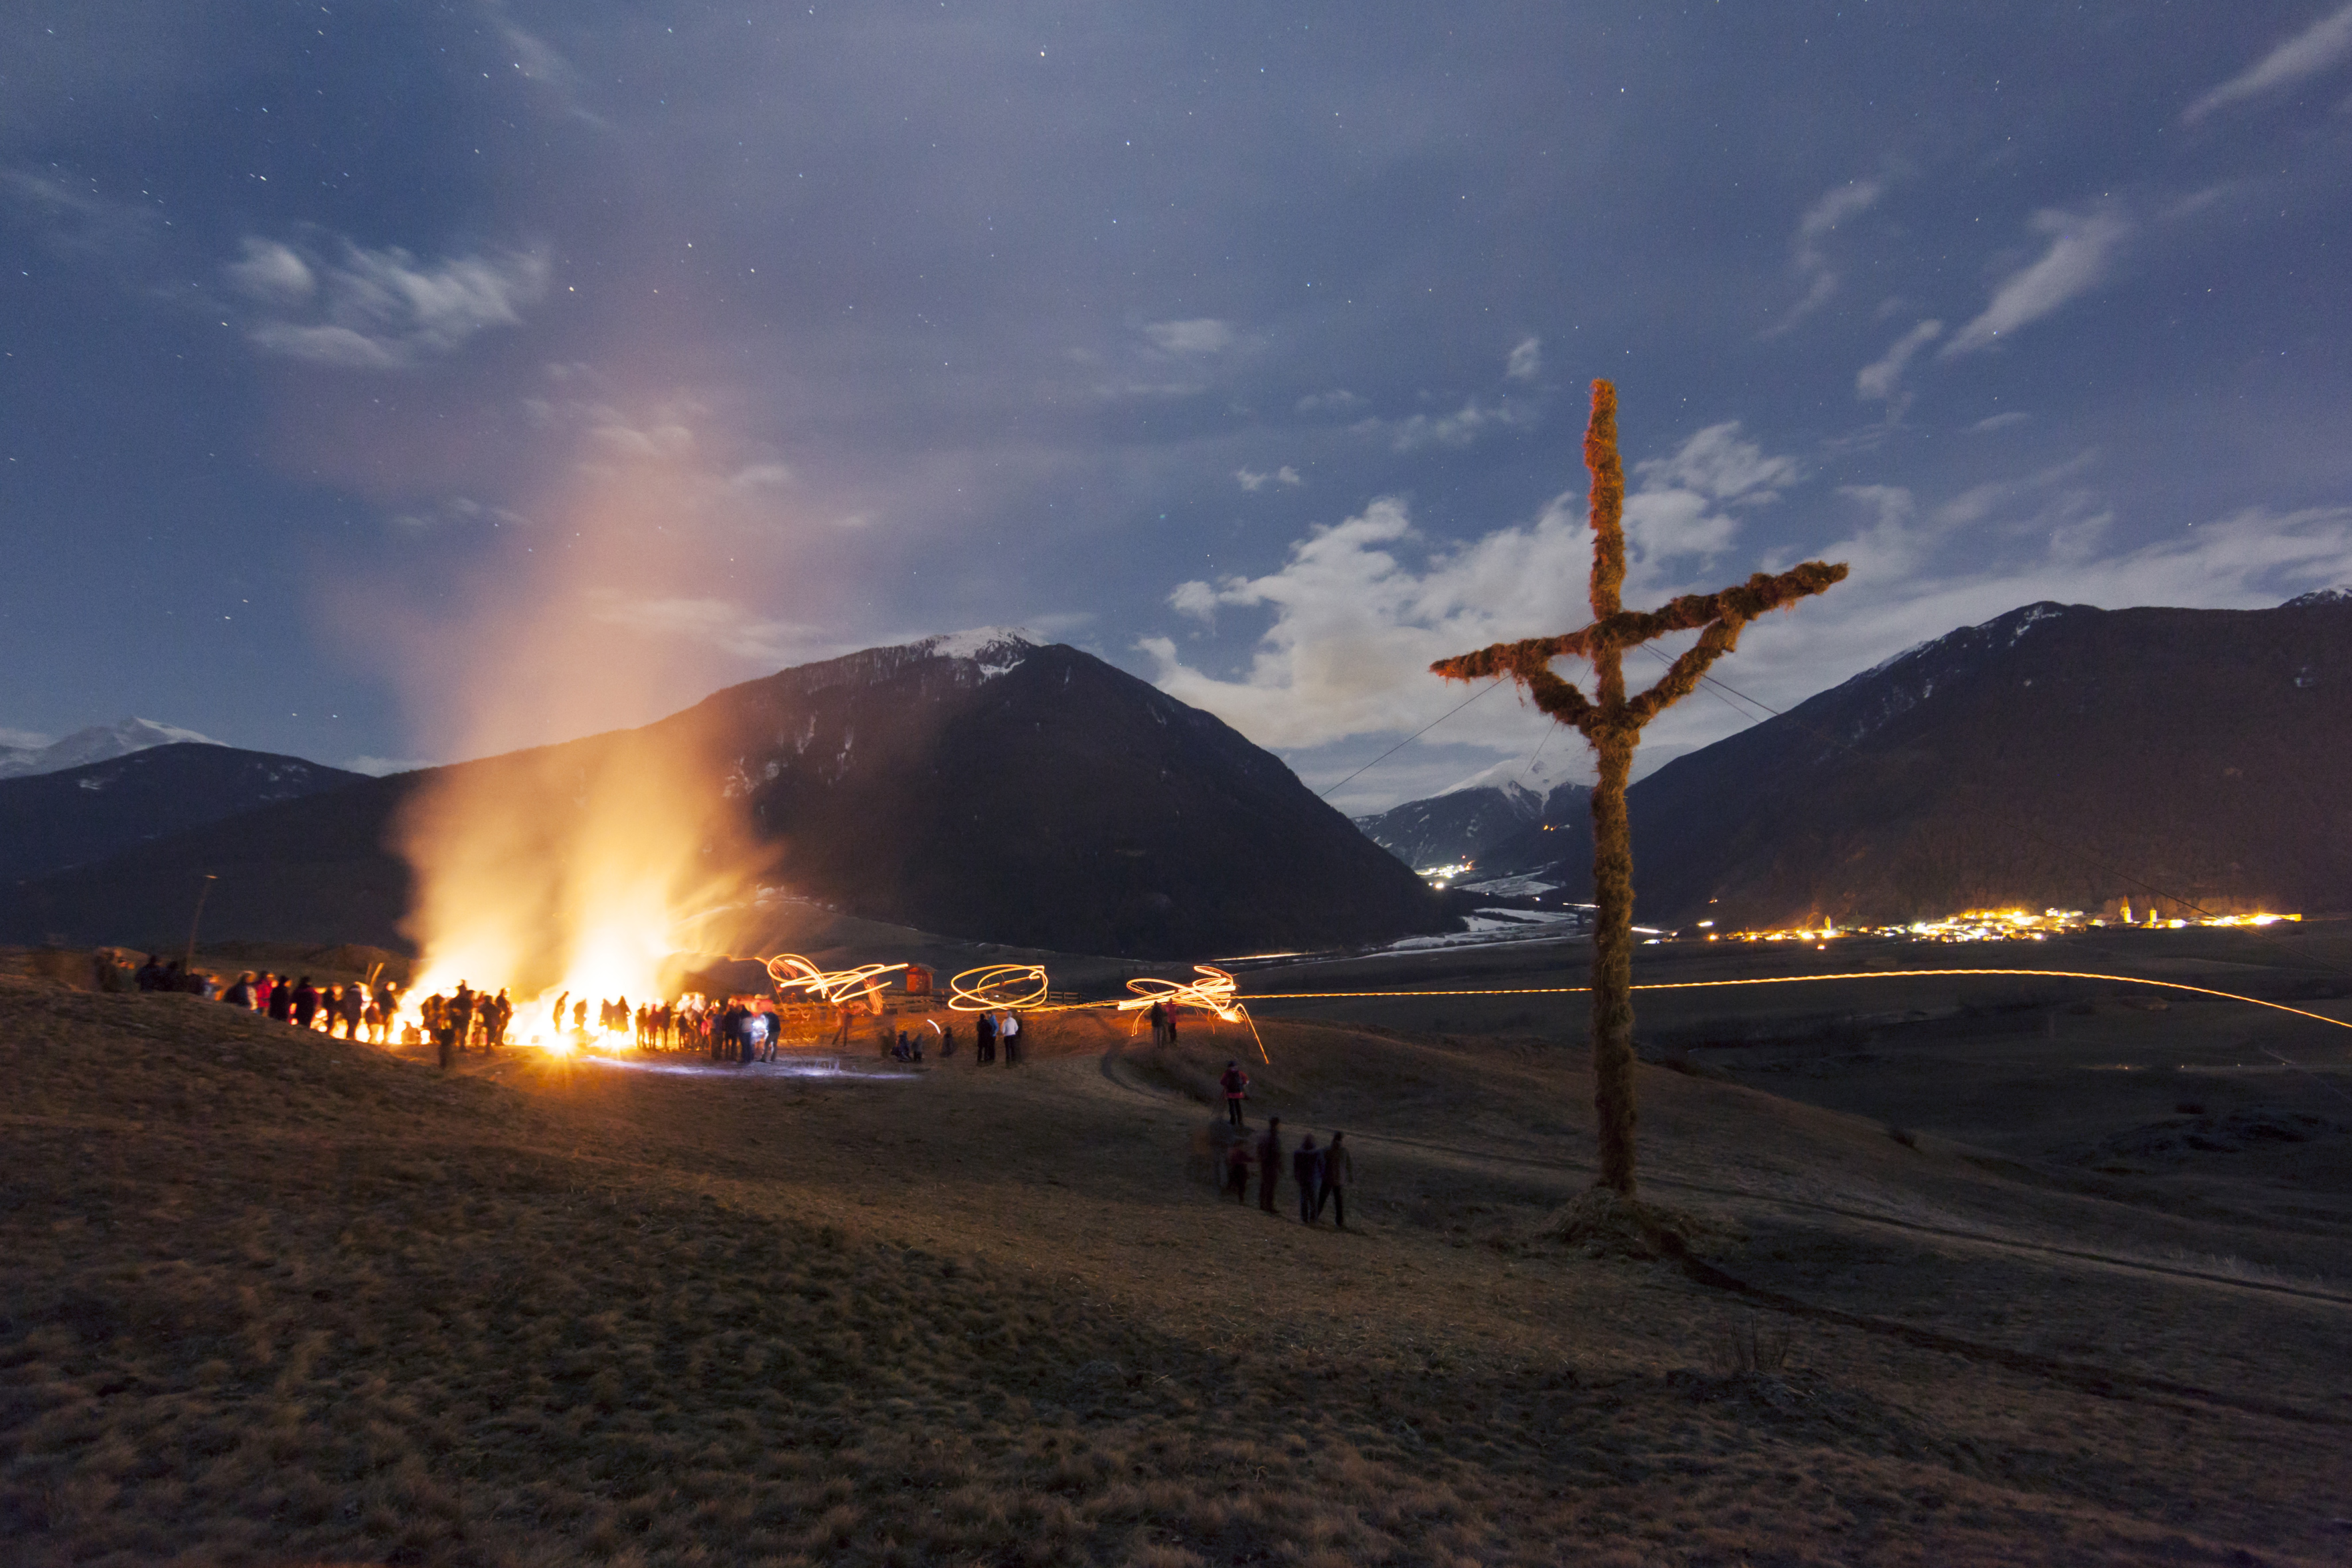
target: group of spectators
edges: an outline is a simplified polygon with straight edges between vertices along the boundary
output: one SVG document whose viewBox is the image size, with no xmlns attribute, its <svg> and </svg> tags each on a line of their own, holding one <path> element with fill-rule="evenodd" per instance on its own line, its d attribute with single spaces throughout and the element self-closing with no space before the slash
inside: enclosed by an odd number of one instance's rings
<svg viewBox="0 0 2352 1568">
<path fill-rule="evenodd" d="M 503 987 L 494 995 L 471 990 L 461 979 L 451 994 L 432 994 L 419 1005 L 422 1030 L 433 1039 L 443 1068 L 453 1067 L 455 1055 L 473 1047 L 489 1054 L 503 1044 L 515 1010 Z M 404 1044 L 416 1043 L 404 1035 Z"/>
<path fill-rule="evenodd" d="M 1252 1166 L 1257 1167 L 1259 1207 L 1267 1214 L 1277 1213 L 1276 1195 L 1282 1174 L 1285 1153 L 1279 1116 L 1269 1118 L 1265 1132 L 1252 1144 L 1242 1107 L 1248 1097 L 1249 1079 L 1237 1061 L 1229 1060 L 1219 1081 L 1227 1103 L 1227 1120 L 1218 1130 L 1224 1134 L 1224 1188 L 1239 1202 L 1246 1201 Z M 1288 1155 L 1302 1224 L 1318 1225 L 1326 1206 L 1332 1208 L 1337 1227 L 1345 1230 L 1344 1197 L 1354 1180 L 1352 1152 L 1346 1146 L 1344 1132 L 1333 1131 L 1325 1146 L 1318 1148 L 1312 1133 L 1306 1135 Z"/>
<path fill-rule="evenodd" d="M 152 953 L 132 977 L 138 991 L 191 994 L 263 1014 L 275 1020 L 355 1040 L 364 1036 L 371 1043 L 384 1044 L 399 1006 L 397 987 L 391 981 L 337 983 L 316 986 L 310 976 L 290 977 L 268 972 L 244 971 L 224 988 L 216 974 L 184 968 L 180 961 L 163 962 Z"/>
</svg>

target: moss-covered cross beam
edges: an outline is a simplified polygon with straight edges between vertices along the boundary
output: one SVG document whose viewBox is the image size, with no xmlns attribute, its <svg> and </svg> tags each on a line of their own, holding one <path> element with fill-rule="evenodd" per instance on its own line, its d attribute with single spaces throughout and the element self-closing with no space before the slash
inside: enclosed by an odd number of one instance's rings
<svg viewBox="0 0 2352 1568">
<path fill-rule="evenodd" d="M 1591 989 L 1593 1051 L 1602 1184 L 1631 1198 L 1634 1191 L 1634 1107 L 1631 963 L 1633 894 L 1631 846 L 1624 793 L 1640 732 L 1655 715 L 1691 692 L 1716 660 L 1735 649 L 1741 628 L 1765 613 L 1822 592 L 1848 574 L 1846 565 L 1811 562 L 1711 594 L 1682 595 L 1653 612 L 1626 611 L 1621 604 L 1626 558 L 1622 518 L 1624 483 L 1617 446 L 1614 388 L 1596 380 L 1584 449 L 1591 479 L 1590 518 L 1595 542 L 1590 592 L 1593 622 L 1575 633 L 1496 645 L 1431 666 L 1443 678 L 1467 680 L 1507 676 L 1522 685 L 1546 714 L 1579 729 L 1595 751 L 1599 775 L 1592 795 L 1595 903 Z M 1663 636 L 1694 629 L 1702 634 L 1650 689 L 1628 700 L 1622 673 L 1622 651 Z M 1585 658 L 1595 670 L 1593 697 L 1550 671 L 1551 661 L 1565 657 Z"/>
</svg>

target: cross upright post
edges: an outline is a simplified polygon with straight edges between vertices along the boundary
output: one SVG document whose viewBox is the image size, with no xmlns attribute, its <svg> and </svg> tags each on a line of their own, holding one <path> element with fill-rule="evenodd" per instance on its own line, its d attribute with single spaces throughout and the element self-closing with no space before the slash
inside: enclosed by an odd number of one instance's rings
<svg viewBox="0 0 2352 1568">
<path fill-rule="evenodd" d="M 1621 602 L 1626 559 L 1622 518 L 1624 485 L 1617 442 L 1614 387 L 1596 380 L 1583 454 L 1591 477 L 1589 519 L 1595 537 L 1589 593 L 1593 621 L 1579 632 L 1503 644 L 1434 663 L 1432 671 L 1451 680 L 1511 677 L 1552 719 L 1577 727 L 1595 752 L 1599 775 L 1591 795 L 1595 915 L 1591 966 L 1591 1038 L 1601 1163 L 1600 1184 L 1630 1199 L 1635 1194 L 1633 1039 L 1631 970 L 1633 868 L 1626 790 L 1633 754 L 1648 721 L 1695 689 L 1712 663 L 1735 648 L 1742 626 L 1763 614 L 1823 591 L 1847 575 L 1848 566 L 1811 561 L 1777 575 L 1756 574 L 1744 584 L 1711 594 L 1681 595 L 1654 612 L 1626 612 Z M 1694 629 L 1701 635 L 1649 689 L 1628 700 L 1622 670 L 1622 651 L 1665 635 Z M 1583 657 L 1594 668 L 1593 698 L 1550 671 L 1553 659 Z"/>
</svg>

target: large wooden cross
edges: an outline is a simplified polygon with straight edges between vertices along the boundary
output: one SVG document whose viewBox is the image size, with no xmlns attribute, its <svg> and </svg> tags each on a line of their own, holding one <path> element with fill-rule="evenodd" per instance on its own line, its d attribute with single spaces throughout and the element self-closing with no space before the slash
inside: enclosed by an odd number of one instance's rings
<svg viewBox="0 0 2352 1568">
<path fill-rule="evenodd" d="M 1580 730 L 1596 752 L 1599 776 L 1591 795 L 1595 913 L 1591 970 L 1591 1031 L 1601 1184 L 1629 1198 L 1634 1194 L 1633 1013 L 1631 997 L 1632 857 L 1625 793 L 1633 756 L 1647 721 L 1693 690 L 1715 660 L 1734 650 L 1742 626 L 1761 615 L 1825 590 L 1847 575 L 1848 566 L 1811 561 L 1780 575 L 1754 574 L 1744 584 L 1712 594 L 1683 595 L 1651 612 L 1624 611 L 1620 596 L 1625 572 L 1622 472 L 1617 449 L 1614 387 L 1596 380 L 1584 450 L 1591 479 L 1589 518 L 1595 537 L 1590 594 L 1593 622 L 1576 633 L 1501 644 L 1433 664 L 1433 672 L 1455 680 L 1509 677 L 1523 686 L 1544 712 Z M 1622 663 L 1623 651 L 1664 635 L 1693 630 L 1702 634 L 1652 688 L 1628 700 Z M 1581 657 L 1593 666 L 1596 695 L 1591 699 L 1549 669 L 1553 659 Z"/>
</svg>

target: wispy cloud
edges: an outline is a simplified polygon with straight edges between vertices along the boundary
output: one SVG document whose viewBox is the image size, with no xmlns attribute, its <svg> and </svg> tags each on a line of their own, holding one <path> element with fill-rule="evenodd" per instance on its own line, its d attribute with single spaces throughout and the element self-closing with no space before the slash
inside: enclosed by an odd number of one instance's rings
<svg viewBox="0 0 2352 1568">
<path fill-rule="evenodd" d="M 2081 213 L 2048 209 L 2034 215 L 2030 226 L 2049 239 L 2049 247 L 2038 259 L 2011 276 L 1995 289 L 1985 310 L 1960 329 L 1939 352 L 1938 358 L 1948 359 L 1989 347 L 2004 334 L 2048 315 L 2102 283 L 2110 273 L 2114 258 L 2133 230 L 2129 220 L 2115 209 L 2099 208 Z"/>
<path fill-rule="evenodd" d="M 1328 392 L 1309 395 L 1300 398 L 1295 405 L 1295 412 L 1302 414 L 1349 414 L 1368 405 L 1368 400 L 1347 389 L 1335 389 Z"/>
<path fill-rule="evenodd" d="M 1234 344 L 1238 337 L 1231 323 L 1213 317 L 1149 323 L 1143 329 L 1144 333 L 1160 351 L 1183 355 L 1202 355 L 1219 353 Z"/>
<path fill-rule="evenodd" d="M 1487 435 L 1532 426 L 1540 417 L 1536 407 L 1506 402 L 1488 405 L 1472 397 L 1459 411 L 1444 416 L 1414 415 L 1400 420 L 1366 419 L 1352 427 L 1360 433 L 1385 435 L 1397 453 L 1408 453 L 1433 447 L 1466 447 Z"/>
<path fill-rule="evenodd" d="M 1829 596 L 1750 627 L 1723 677 L 1741 690 L 1783 709 L 1921 640 L 2043 598 L 2119 608 L 2141 604 L 2241 608 L 2272 605 L 2302 591 L 2352 582 L 2352 508 L 2245 509 L 2134 549 L 2110 550 L 2114 509 L 2084 481 L 2088 458 L 1931 501 L 1896 485 L 1845 487 L 1859 526 L 1811 553 L 1852 563 L 1852 577 Z M 1162 637 L 1140 641 L 1164 690 L 1218 714 L 1263 745 L 1311 749 L 1361 735 L 1410 732 L 1439 718 L 1468 694 L 1427 674 L 1430 661 L 1495 641 L 1572 628 L 1590 563 L 1590 537 L 1574 498 L 1562 496 L 1533 521 L 1455 547 L 1425 548 L 1401 500 L 1386 500 L 1295 543 L 1284 566 L 1265 577 L 1181 584 L 1170 600 L 1184 615 L 1213 625 L 1220 607 L 1271 607 L 1275 616 L 1245 669 L 1217 678 Z M 1450 717 L 1427 743 L 1523 752 L 1542 726 L 1500 695 Z M 1726 706 L 1692 700 L 1667 712 L 1645 734 L 1642 755 L 1651 767 L 1753 721 Z M 1695 467 L 1766 476 L 1775 458 Z M 1710 581 L 1646 588 L 1641 602 Z M 1795 558 L 1786 550 L 1759 555 L 1768 569 Z"/>
<path fill-rule="evenodd" d="M 453 496 L 433 504 L 397 514 L 391 520 L 395 525 L 419 534 L 465 525 L 485 525 L 492 527 L 530 527 L 530 518 L 507 507 L 482 503 L 463 496 Z"/>
<path fill-rule="evenodd" d="M 70 180 L 17 168 L 0 169 L 0 194 L 28 216 L 45 244 L 55 251 L 120 266 L 126 254 L 144 247 L 162 232 L 162 215 L 150 205 L 102 193 L 95 181 Z"/>
<path fill-rule="evenodd" d="M 598 589 L 589 595 L 588 614 L 599 623 L 662 638 L 681 640 L 709 647 L 749 663 L 785 666 L 839 651 L 814 628 L 798 623 L 761 617 L 737 605 L 719 598 L 680 596 L 633 598 L 613 590 Z"/>
<path fill-rule="evenodd" d="M 1867 210 L 1885 195 L 1888 182 L 1883 176 L 1849 182 L 1828 191 L 1802 216 L 1792 241 L 1790 267 L 1807 291 L 1783 319 L 1766 333 L 1769 336 L 1784 332 L 1833 297 L 1842 281 L 1829 252 L 1828 242 L 1841 223 Z"/>
<path fill-rule="evenodd" d="M 2259 61 L 2201 96 L 2183 112 L 2183 122 L 2192 124 L 2229 104 L 2252 99 L 2322 73 L 2352 58 L 2352 4 L 2315 22 L 2299 34 L 2277 46 Z"/>
<path fill-rule="evenodd" d="M 1286 465 L 1272 472 L 1256 471 L 1244 468 L 1234 470 L 1234 477 L 1244 490 L 1255 493 L 1271 483 L 1286 487 L 1297 487 L 1303 485 L 1303 479 L 1294 468 Z"/>
<path fill-rule="evenodd" d="M 1561 629 L 1562 607 L 1583 603 L 1591 555 L 1581 493 L 1559 497 L 1528 525 L 1499 530 L 1466 545 L 1431 547 L 1413 527 L 1404 500 L 1384 497 L 1340 523 L 1318 528 L 1293 544 L 1284 565 L 1266 575 L 1181 584 L 1168 597 L 1177 613 L 1213 626 L 1221 608 L 1271 608 L 1275 616 L 1244 676 L 1224 680 L 1187 663 L 1171 638 L 1147 638 L 1138 646 L 1157 662 L 1159 683 L 1173 695 L 1218 713 L 1265 745 L 1314 746 L 1358 734 L 1416 728 L 1461 699 L 1426 673 L 1431 660 L 1490 642 Z M 1676 561 L 1714 554 L 1728 544 L 1740 524 L 1727 508 L 1768 504 L 1801 477 L 1795 460 L 1769 453 L 1730 422 L 1700 431 L 1668 456 L 1635 465 L 1638 486 L 1624 509 L 1633 585 L 1653 584 Z M 1492 712 L 1454 730 L 1453 739 L 1486 737 L 1502 747 L 1521 743 L 1528 725 L 1498 703 Z"/>
<path fill-rule="evenodd" d="M 1530 334 L 1514 346 L 1507 358 L 1505 374 L 1509 379 L 1528 383 L 1538 382 L 1542 373 L 1541 339 Z"/>
<path fill-rule="evenodd" d="M 1919 322 L 1892 344 L 1882 358 L 1856 373 L 1857 395 L 1865 399 L 1896 404 L 1900 379 L 1914 356 L 1942 333 L 1943 322 L 1928 319 Z"/>
<path fill-rule="evenodd" d="M 224 267 L 223 275 L 257 311 L 247 338 L 266 352 L 324 365 L 373 370 L 400 369 L 453 353 L 482 331 L 523 324 L 522 310 L 541 299 L 551 270 L 545 258 L 516 251 L 422 262 L 399 247 L 373 251 L 344 240 L 331 261 L 282 241 L 247 236 L 239 259 Z"/>
</svg>

